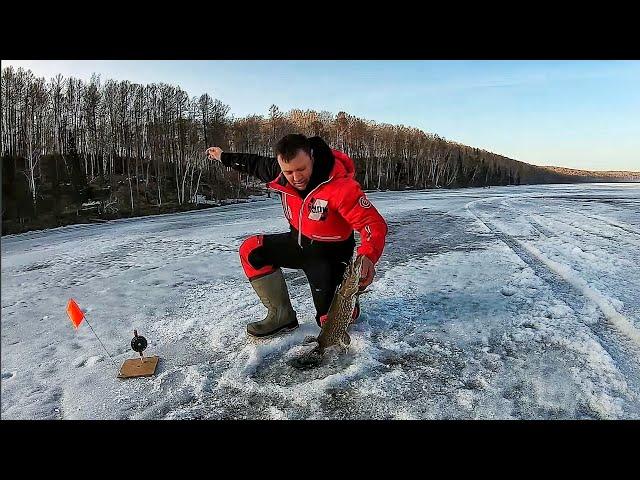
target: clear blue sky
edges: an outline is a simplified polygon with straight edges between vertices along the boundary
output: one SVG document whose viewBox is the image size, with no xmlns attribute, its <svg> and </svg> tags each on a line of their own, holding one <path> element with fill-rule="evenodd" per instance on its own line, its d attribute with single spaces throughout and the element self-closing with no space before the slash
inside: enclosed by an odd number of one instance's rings
<svg viewBox="0 0 640 480">
<path fill-rule="evenodd" d="M 482 148 L 533 164 L 600 170 L 640 170 L 640 61 L 239 61 L 3 61 L 2 65 L 22 66 L 47 79 L 57 74 L 87 79 L 95 72 L 105 79 L 128 80 L 139 83 L 163 82 L 181 86 L 191 96 L 207 93 L 229 105 L 233 115 L 266 114 L 270 105 L 275 103 L 283 112 L 293 108 L 325 110 L 335 113 L 342 110 L 365 119 L 416 127 L 461 143 Z"/>
</svg>

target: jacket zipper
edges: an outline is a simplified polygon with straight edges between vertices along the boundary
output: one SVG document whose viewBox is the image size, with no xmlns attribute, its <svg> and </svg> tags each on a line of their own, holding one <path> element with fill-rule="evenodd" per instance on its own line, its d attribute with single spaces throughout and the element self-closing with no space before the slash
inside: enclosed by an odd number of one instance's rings
<svg viewBox="0 0 640 480">
<path fill-rule="evenodd" d="M 299 215 L 298 241 L 300 248 L 302 248 L 301 239 L 302 234 L 301 229 L 302 219 L 302 215 L 304 210 L 304 206 L 307 199 L 310 195 L 322 185 L 330 181 L 333 177 L 329 177 L 327 180 L 317 185 L 312 191 L 307 194 L 303 200 L 300 210 Z"/>
<path fill-rule="evenodd" d="M 312 191 L 307 194 L 303 200 L 299 213 L 298 236 L 298 243 L 300 248 L 302 248 L 301 240 L 302 232 L 301 233 L 302 215 L 304 210 L 304 206 L 307 199 L 314 192 L 321 186 L 326 183 L 333 179 L 333 175 L 326 180 L 326 181 L 322 182 L 315 187 Z M 283 193 L 286 195 L 291 195 L 283 190 L 274 188 L 272 187 L 268 187 L 270 190 Z"/>
</svg>

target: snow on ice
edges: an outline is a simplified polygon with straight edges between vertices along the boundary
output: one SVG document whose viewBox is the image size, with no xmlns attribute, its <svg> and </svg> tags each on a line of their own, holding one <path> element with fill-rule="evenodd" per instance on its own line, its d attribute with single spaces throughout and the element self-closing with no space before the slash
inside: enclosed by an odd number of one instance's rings
<svg viewBox="0 0 640 480">
<path fill-rule="evenodd" d="M 370 292 L 361 297 L 363 314 L 352 328 L 352 344 L 346 355 L 330 351 L 319 368 L 302 372 L 292 369 L 286 362 L 306 349 L 301 340 L 318 332 L 308 285 L 302 271 L 285 270 L 293 304 L 302 323 L 296 332 L 265 341 L 248 340 L 244 326 L 266 313 L 241 270 L 237 250 L 243 239 L 252 234 L 282 232 L 288 228 L 276 198 L 191 212 L 60 228 L 2 237 L 1 418 L 44 419 L 177 419 L 210 418 L 320 419 L 324 418 L 441 419 L 640 418 L 640 184 L 591 184 L 370 193 L 369 197 L 387 219 L 391 231 Z M 86 325 L 75 332 L 65 314 L 67 299 L 75 298 L 118 365 L 135 355 L 128 346 L 135 327 L 150 342 L 146 353 L 162 357 L 155 377 L 117 380 L 116 369 Z"/>
</svg>

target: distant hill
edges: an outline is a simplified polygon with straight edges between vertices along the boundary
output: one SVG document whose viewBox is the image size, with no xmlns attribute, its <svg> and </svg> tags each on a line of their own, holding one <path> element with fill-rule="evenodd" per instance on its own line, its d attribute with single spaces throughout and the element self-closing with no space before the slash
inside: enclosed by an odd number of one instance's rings
<svg viewBox="0 0 640 480">
<path fill-rule="evenodd" d="M 640 182 L 640 171 L 597 171 L 573 169 L 564 167 L 548 166 L 542 166 L 542 168 L 561 176 L 565 177 L 571 182 Z"/>
</svg>

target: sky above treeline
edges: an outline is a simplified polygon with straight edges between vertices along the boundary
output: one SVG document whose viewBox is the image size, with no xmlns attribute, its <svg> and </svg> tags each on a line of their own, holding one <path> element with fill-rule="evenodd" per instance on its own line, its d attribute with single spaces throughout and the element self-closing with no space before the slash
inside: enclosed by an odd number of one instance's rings
<svg viewBox="0 0 640 480">
<path fill-rule="evenodd" d="M 88 80 L 94 72 L 103 79 L 126 80 L 143 84 L 163 82 L 179 86 L 192 96 L 206 93 L 230 106 L 230 113 L 238 117 L 254 114 L 267 115 L 269 106 L 275 104 L 284 112 L 294 108 L 333 112 L 344 111 L 363 119 L 415 127 L 460 143 L 484 149 L 535 165 L 551 165 L 590 170 L 640 170 L 640 61 L 440 61 L 405 61 L 311 60 L 291 61 L 263 60 L 249 61 L 125 60 L 121 61 L 57 60 L 36 61 L 2 60 L 3 68 L 9 65 L 29 69 L 37 76 L 49 79 L 58 74 Z"/>
</svg>

